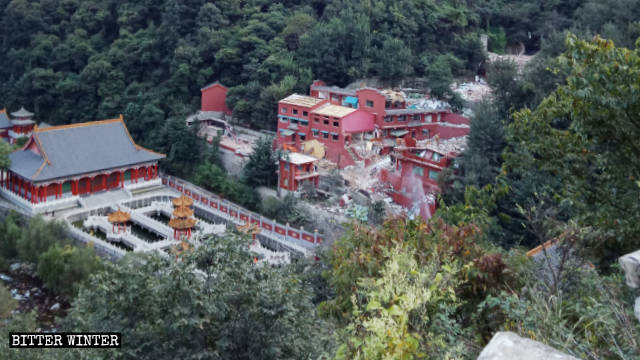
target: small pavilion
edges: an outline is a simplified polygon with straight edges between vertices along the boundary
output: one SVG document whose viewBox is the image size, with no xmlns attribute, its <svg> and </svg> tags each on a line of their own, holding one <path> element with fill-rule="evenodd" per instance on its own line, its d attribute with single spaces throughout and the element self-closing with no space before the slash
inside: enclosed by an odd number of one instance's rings
<svg viewBox="0 0 640 360">
<path fill-rule="evenodd" d="M 172 217 L 169 221 L 169 226 L 174 229 L 174 238 L 179 240 L 186 238 L 190 240 L 192 228 L 195 228 L 196 221 L 193 217 L 194 211 L 189 206 L 193 205 L 193 200 L 184 196 L 172 200 L 175 208 Z"/>
<path fill-rule="evenodd" d="M 112 232 L 116 233 L 116 226 L 118 233 L 127 231 L 127 224 L 131 217 L 130 213 L 118 210 L 109 214 L 108 215 L 108 220 L 112 225 Z"/>
</svg>

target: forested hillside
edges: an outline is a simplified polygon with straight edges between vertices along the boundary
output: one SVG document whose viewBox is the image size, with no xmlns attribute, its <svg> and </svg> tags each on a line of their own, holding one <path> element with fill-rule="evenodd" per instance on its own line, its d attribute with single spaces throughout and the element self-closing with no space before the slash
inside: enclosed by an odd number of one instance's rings
<svg viewBox="0 0 640 360">
<path fill-rule="evenodd" d="M 134 136 L 145 144 L 168 151 L 166 118 L 182 116 L 198 108 L 199 88 L 217 79 L 232 88 L 228 100 L 238 119 L 263 128 L 273 127 L 274 102 L 292 91 L 305 92 L 312 78 L 320 78 L 331 84 L 344 85 L 357 78 L 377 76 L 392 84 L 408 76 L 426 77 L 437 95 L 448 96 L 447 86 L 454 76 L 476 74 L 484 65 L 484 56 L 479 40 L 479 33 L 490 34 L 490 51 L 502 52 L 507 45 L 523 43 L 528 52 L 535 52 L 557 33 L 569 28 L 584 34 L 599 33 L 629 47 L 640 32 L 637 1 L 619 0 L 610 2 L 566 0 L 537 2 L 524 1 L 390 0 L 361 1 L 353 0 L 285 0 L 278 2 L 263 0 L 146 0 L 142 1 L 90 0 L 1 0 L 0 5 L 0 80 L 0 105 L 13 108 L 23 105 L 35 112 L 40 120 L 55 124 L 103 119 L 123 113 Z"/>
</svg>

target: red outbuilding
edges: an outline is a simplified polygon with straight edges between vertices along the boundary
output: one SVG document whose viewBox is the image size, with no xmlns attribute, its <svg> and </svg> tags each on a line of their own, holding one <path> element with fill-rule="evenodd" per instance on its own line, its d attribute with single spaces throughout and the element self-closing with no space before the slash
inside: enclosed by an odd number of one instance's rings
<svg viewBox="0 0 640 360">
<path fill-rule="evenodd" d="M 218 82 L 215 82 L 206 86 L 201 89 L 201 111 L 206 112 L 222 112 L 229 115 L 231 114 L 231 110 L 227 107 L 226 103 L 226 99 L 228 88 L 224 86 Z"/>
</svg>

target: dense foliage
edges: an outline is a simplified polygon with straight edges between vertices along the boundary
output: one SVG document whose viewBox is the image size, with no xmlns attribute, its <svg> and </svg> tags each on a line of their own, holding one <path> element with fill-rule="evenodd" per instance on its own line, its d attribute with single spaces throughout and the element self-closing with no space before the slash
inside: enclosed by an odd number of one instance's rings
<svg viewBox="0 0 640 360">
<path fill-rule="evenodd" d="M 247 249 L 248 241 L 232 236 L 208 239 L 194 252 L 182 255 L 180 259 L 166 259 L 159 256 L 129 256 L 92 279 L 91 283 L 78 296 L 66 325 L 68 329 L 76 331 L 123 331 L 124 347 L 101 357 L 108 358 L 163 359 L 289 359 L 314 358 L 326 350 L 326 326 L 316 318 L 310 289 L 302 277 L 286 268 L 255 267 Z"/>
</svg>

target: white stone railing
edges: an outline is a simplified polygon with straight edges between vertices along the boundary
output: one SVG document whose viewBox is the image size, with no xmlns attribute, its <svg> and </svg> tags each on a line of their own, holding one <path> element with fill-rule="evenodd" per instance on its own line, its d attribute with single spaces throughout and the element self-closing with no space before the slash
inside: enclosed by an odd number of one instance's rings
<svg viewBox="0 0 640 360">
<path fill-rule="evenodd" d="M 60 199 L 49 200 L 35 204 L 29 201 L 7 189 L 3 188 L 0 188 L 0 192 L 8 198 L 9 200 L 28 211 L 31 215 L 39 214 L 60 209 L 73 207 L 77 207 L 79 202 L 79 196 L 67 196 Z"/>
<path fill-rule="evenodd" d="M 125 182 L 124 189 L 130 191 L 145 188 L 153 186 L 158 186 L 162 185 L 162 181 L 159 177 L 151 180 L 144 180 L 138 183 L 132 183 L 126 184 Z"/>
</svg>

